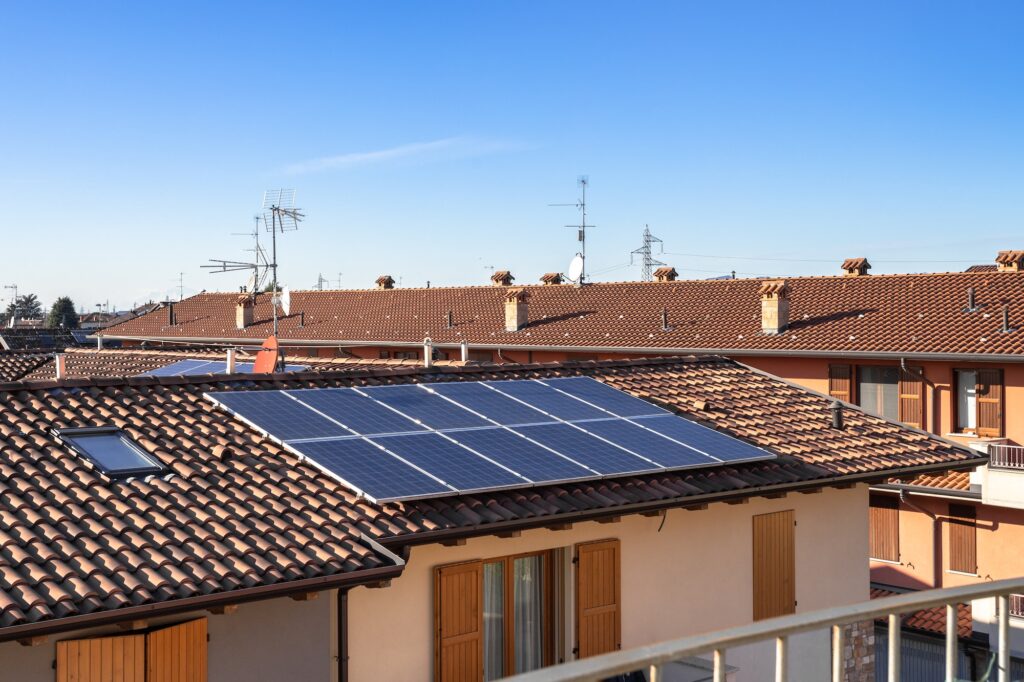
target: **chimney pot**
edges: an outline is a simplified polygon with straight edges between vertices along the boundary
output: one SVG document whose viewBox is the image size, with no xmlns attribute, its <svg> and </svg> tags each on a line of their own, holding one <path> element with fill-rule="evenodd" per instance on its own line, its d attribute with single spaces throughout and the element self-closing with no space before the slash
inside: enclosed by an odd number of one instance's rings
<svg viewBox="0 0 1024 682">
<path fill-rule="evenodd" d="M 831 425 L 833 429 L 844 430 L 843 409 L 842 403 L 837 399 L 833 401 L 830 407 L 831 415 Z"/>
<path fill-rule="evenodd" d="M 668 266 L 664 266 L 656 269 L 653 274 L 657 282 L 671 282 L 677 280 L 678 274 L 674 267 Z"/>
<path fill-rule="evenodd" d="M 771 280 L 763 282 L 760 288 L 761 304 L 762 311 L 761 315 L 762 333 L 773 335 L 783 333 L 788 326 L 789 318 L 789 289 L 785 280 Z"/>
<path fill-rule="evenodd" d="M 1024 251 L 1016 250 L 999 251 L 996 260 L 997 266 L 997 270 L 1001 272 L 1018 272 L 1024 269 Z"/>
<path fill-rule="evenodd" d="M 557 285 L 562 283 L 562 277 L 561 273 L 552 272 L 550 273 L 546 273 L 540 277 L 540 281 L 545 285 Z"/>
<path fill-rule="evenodd" d="M 866 276 L 871 266 L 866 258 L 851 258 L 847 259 L 842 263 L 841 267 L 846 276 L 854 277 L 859 276 Z"/>
<path fill-rule="evenodd" d="M 528 324 L 528 303 L 529 293 L 526 289 L 520 288 L 508 290 L 505 296 L 505 313 L 506 331 L 513 332 L 518 331 Z"/>
<path fill-rule="evenodd" d="M 395 281 L 390 275 L 383 275 L 378 277 L 376 281 L 377 288 L 382 290 L 387 289 L 393 289 Z"/>
<path fill-rule="evenodd" d="M 511 286 L 514 279 L 509 270 L 498 270 L 493 273 L 490 279 L 494 286 Z"/>
<path fill-rule="evenodd" d="M 244 295 L 238 298 L 236 304 L 236 327 L 239 329 L 244 329 L 253 324 L 254 312 L 254 296 Z"/>
</svg>

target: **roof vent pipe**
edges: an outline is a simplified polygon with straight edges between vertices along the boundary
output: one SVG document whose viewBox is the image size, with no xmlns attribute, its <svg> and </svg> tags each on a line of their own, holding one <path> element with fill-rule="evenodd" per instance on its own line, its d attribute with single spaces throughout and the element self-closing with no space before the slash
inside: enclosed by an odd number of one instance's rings
<svg viewBox="0 0 1024 682">
<path fill-rule="evenodd" d="M 1001 332 L 1006 333 L 1012 331 L 1009 322 L 1009 308 L 1008 304 L 1004 303 L 1002 307 L 1002 327 Z"/>
<path fill-rule="evenodd" d="M 833 401 L 830 407 L 831 415 L 831 426 L 833 429 L 844 430 L 843 408 L 842 403 L 837 399 Z"/>
<path fill-rule="evenodd" d="M 300 311 L 299 316 L 299 328 L 304 327 L 304 311 Z"/>
<path fill-rule="evenodd" d="M 669 331 L 668 317 L 668 313 L 667 308 L 662 308 L 661 313 L 661 325 L 662 331 Z"/>
<path fill-rule="evenodd" d="M 62 379 L 66 377 L 66 355 L 63 353 L 55 353 L 55 371 L 57 379 Z"/>
<path fill-rule="evenodd" d="M 463 339 L 460 344 L 460 350 L 461 358 L 462 362 L 468 362 L 469 358 L 469 345 L 467 340 Z"/>
<path fill-rule="evenodd" d="M 450 329 L 454 327 L 453 311 L 449 310 L 446 316 L 446 328 Z"/>
<path fill-rule="evenodd" d="M 169 302 L 167 308 L 168 312 L 168 316 L 167 320 L 168 326 L 176 326 L 176 317 L 174 307 L 174 302 Z"/>
<path fill-rule="evenodd" d="M 977 310 L 975 294 L 975 288 L 972 286 L 967 289 L 968 300 L 967 307 L 967 312 L 973 312 Z"/>
<path fill-rule="evenodd" d="M 425 337 L 423 344 L 423 357 L 424 367 L 429 368 L 433 365 L 433 343 L 430 337 Z"/>
<path fill-rule="evenodd" d="M 236 348 L 228 348 L 226 358 L 226 374 L 234 374 L 236 370 Z"/>
</svg>

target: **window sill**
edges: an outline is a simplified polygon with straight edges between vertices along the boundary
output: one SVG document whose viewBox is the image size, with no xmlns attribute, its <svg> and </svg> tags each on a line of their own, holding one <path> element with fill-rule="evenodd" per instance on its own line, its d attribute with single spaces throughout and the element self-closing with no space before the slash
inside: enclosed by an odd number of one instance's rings
<svg viewBox="0 0 1024 682">
<path fill-rule="evenodd" d="M 882 559 L 871 557 L 869 557 L 869 561 L 873 562 L 892 565 L 897 565 L 901 566 L 903 565 L 901 561 L 897 561 Z"/>
<path fill-rule="evenodd" d="M 964 576 L 978 578 L 981 576 L 977 573 L 972 573 L 953 570 L 947 568 L 946 573 L 951 574 Z"/>
</svg>

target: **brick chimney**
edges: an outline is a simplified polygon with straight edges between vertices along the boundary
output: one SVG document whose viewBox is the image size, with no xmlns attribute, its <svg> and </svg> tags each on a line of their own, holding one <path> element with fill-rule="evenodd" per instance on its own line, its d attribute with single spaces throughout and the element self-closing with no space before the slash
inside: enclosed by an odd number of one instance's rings
<svg viewBox="0 0 1024 682">
<path fill-rule="evenodd" d="M 653 274 L 656 282 L 671 282 L 676 280 L 678 276 L 677 270 L 670 266 L 664 266 L 656 269 Z"/>
<path fill-rule="evenodd" d="M 866 258 L 851 258 L 846 260 L 842 263 L 841 267 L 844 272 L 844 276 L 854 277 L 859 276 L 866 276 L 871 266 Z"/>
<path fill-rule="evenodd" d="M 785 280 L 770 280 L 762 283 L 760 288 L 762 333 L 771 335 L 780 334 L 786 330 L 789 320 L 789 290 Z"/>
<path fill-rule="evenodd" d="M 498 270 L 493 273 L 490 279 L 494 286 L 511 286 L 514 279 L 510 271 L 504 270 Z"/>
<path fill-rule="evenodd" d="M 540 281 L 545 285 L 557 285 L 562 283 L 562 274 L 555 272 L 550 273 L 546 273 L 541 276 Z"/>
<path fill-rule="evenodd" d="M 997 270 L 1001 272 L 1018 272 L 1024 270 L 1024 251 L 1005 250 L 998 253 L 996 260 L 997 266 Z"/>
<path fill-rule="evenodd" d="M 253 324 L 254 314 L 254 297 L 249 295 L 239 296 L 236 302 L 236 328 L 243 329 Z"/>
<path fill-rule="evenodd" d="M 504 301 L 505 311 L 505 325 L 506 331 L 513 332 L 520 330 L 528 324 L 528 303 L 529 293 L 526 289 L 520 288 L 516 288 L 507 290 Z"/>
<path fill-rule="evenodd" d="M 382 290 L 387 289 L 394 289 L 395 280 L 389 275 L 383 275 L 379 277 L 375 281 L 377 288 Z"/>
</svg>

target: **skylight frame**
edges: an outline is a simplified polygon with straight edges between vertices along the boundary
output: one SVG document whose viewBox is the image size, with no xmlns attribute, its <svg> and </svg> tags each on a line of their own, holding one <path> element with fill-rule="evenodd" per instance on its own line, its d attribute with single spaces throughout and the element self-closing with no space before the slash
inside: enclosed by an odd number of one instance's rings
<svg viewBox="0 0 1024 682">
<path fill-rule="evenodd" d="M 130 478 L 164 474 L 168 468 L 156 458 L 145 451 L 139 446 L 120 428 L 111 426 L 104 427 L 82 427 L 55 429 L 55 433 L 65 445 L 92 464 L 96 469 L 109 478 L 120 480 Z M 78 441 L 94 436 L 109 436 L 111 435 L 118 437 L 124 447 L 131 451 L 137 458 L 149 463 L 149 465 L 130 468 L 111 468 L 106 465 L 85 446 Z"/>
</svg>

